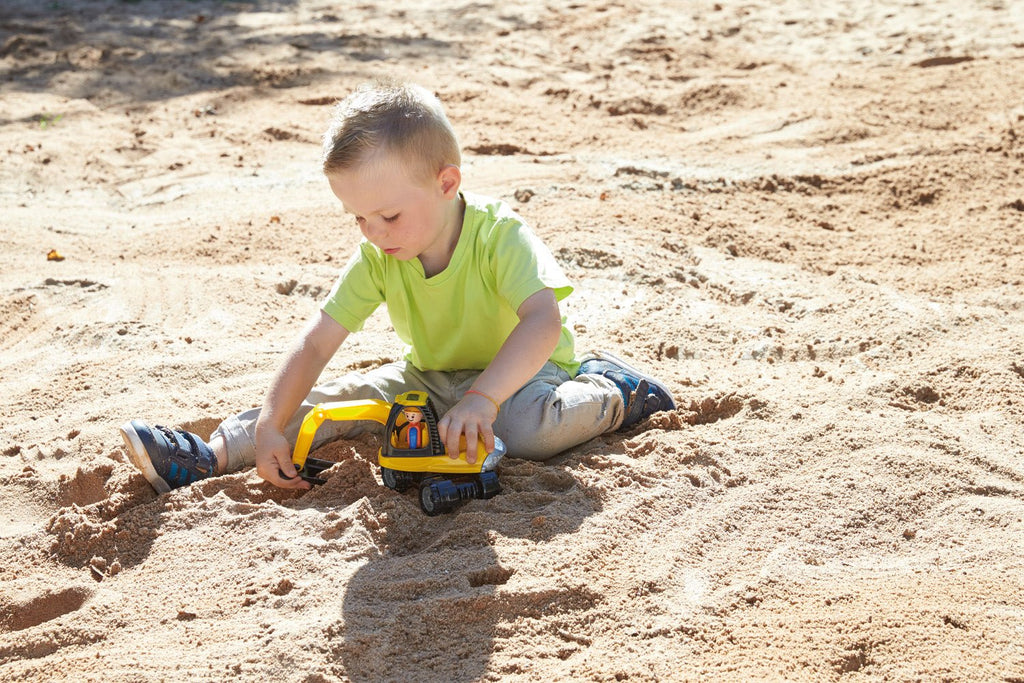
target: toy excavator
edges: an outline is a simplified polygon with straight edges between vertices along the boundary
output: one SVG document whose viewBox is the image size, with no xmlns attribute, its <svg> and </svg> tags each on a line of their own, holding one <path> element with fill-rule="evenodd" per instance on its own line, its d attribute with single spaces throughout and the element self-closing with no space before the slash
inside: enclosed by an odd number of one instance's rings
<svg viewBox="0 0 1024 683">
<path fill-rule="evenodd" d="M 458 458 L 451 458 L 439 436 L 436 411 L 426 392 L 412 391 L 398 395 L 393 404 L 378 400 L 347 401 L 319 404 L 313 407 L 303 420 L 293 453 L 293 462 L 301 477 L 313 484 L 326 483 L 318 474 L 337 463 L 308 457 L 314 435 L 322 423 L 328 420 L 372 420 L 385 425 L 384 443 L 378 455 L 382 480 L 386 486 L 400 493 L 418 485 L 422 511 L 431 517 L 449 511 L 465 500 L 491 498 L 501 491 L 496 469 L 506 450 L 503 443 L 495 436 L 495 449 L 488 453 L 481 439 L 476 445 L 476 458 L 474 463 L 467 462 L 465 436 L 461 438 Z"/>
</svg>

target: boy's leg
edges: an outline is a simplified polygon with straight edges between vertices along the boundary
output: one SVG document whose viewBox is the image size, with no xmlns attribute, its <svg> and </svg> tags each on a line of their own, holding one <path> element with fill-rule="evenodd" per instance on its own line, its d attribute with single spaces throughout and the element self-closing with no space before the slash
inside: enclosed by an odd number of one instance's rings
<svg viewBox="0 0 1024 683">
<path fill-rule="evenodd" d="M 575 379 L 570 379 L 567 373 L 552 363 L 546 364 L 538 374 L 503 405 L 495 423 L 495 432 L 507 445 L 509 456 L 537 460 L 544 460 L 603 433 L 630 427 L 660 410 L 675 410 L 675 405 L 666 386 L 617 357 L 602 351 L 583 355 L 580 372 Z"/>
<path fill-rule="evenodd" d="M 547 363 L 540 372 L 502 405 L 494 425 L 495 434 L 505 442 L 510 457 L 538 460 L 544 460 L 601 434 L 614 430 L 622 422 L 623 406 L 621 394 L 612 382 L 601 376 L 581 376 L 574 380 L 562 369 L 552 363 Z"/>
<path fill-rule="evenodd" d="M 675 408 L 667 387 L 610 354 L 596 353 L 584 355 L 580 373 L 575 379 L 553 364 L 547 363 L 535 377 L 504 403 L 493 428 L 514 457 L 542 460 L 608 431 L 631 426 L 654 412 Z M 121 428 L 130 459 L 160 493 L 204 478 L 253 466 L 255 457 L 255 427 L 259 414 L 258 407 L 227 419 L 215 431 L 208 446 L 196 435 L 132 420 Z M 286 426 L 285 435 L 293 444 L 306 413 L 314 404 L 345 400 L 377 399 L 391 402 L 398 393 L 415 389 L 429 392 L 441 416 L 470 389 L 479 372 L 422 372 L 406 362 L 397 362 L 363 373 L 353 373 L 314 388 Z M 370 429 L 381 429 L 375 421 L 328 422 L 318 430 L 313 447 L 342 436 L 352 436 Z"/>
</svg>

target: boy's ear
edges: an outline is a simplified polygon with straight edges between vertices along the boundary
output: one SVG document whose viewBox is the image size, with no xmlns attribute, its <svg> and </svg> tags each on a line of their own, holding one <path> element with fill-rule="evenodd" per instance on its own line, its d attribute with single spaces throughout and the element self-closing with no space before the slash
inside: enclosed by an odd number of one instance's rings
<svg viewBox="0 0 1024 683">
<path fill-rule="evenodd" d="M 447 165 L 441 169 L 438 175 L 439 186 L 445 199 L 453 199 L 457 196 L 461 183 L 461 172 L 458 166 L 452 165 Z"/>
</svg>

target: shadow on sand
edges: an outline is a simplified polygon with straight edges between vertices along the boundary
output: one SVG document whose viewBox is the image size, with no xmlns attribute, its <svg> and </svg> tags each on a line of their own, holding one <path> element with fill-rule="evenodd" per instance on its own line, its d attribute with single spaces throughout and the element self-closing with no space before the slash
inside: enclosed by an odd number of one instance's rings
<svg viewBox="0 0 1024 683">
<path fill-rule="evenodd" d="M 62 0 L 8 0 L 0 5 L 0 68 L 4 73 L 0 91 L 49 92 L 90 101 L 100 107 L 146 102 L 239 86 L 279 88 L 306 85 L 349 71 L 365 70 L 366 62 L 414 58 L 448 52 L 451 44 L 425 36 L 409 36 L 399 32 L 386 34 L 348 33 L 343 17 L 325 10 L 316 18 L 321 30 L 310 33 L 307 22 L 290 22 L 287 15 L 294 9 L 294 1 L 258 2 L 223 2 L 215 0 L 180 2 L 101 0 L 93 2 Z"/>
</svg>

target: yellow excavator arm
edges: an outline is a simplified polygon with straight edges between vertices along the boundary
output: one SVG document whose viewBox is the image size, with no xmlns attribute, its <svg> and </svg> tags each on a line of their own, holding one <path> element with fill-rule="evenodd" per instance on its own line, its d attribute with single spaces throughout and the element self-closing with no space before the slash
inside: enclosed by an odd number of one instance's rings
<svg viewBox="0 0 1024 683">
<path fill-rule="evenodd" d="M 322 423 L 329 420 L 340 421 L 372 420 L 385 425 L 391 408 L 391 403 L 376 399 L 317 404 L 309 411 L 303 421 L 294 447 L 292 460 L 297 470 L 303 470 L 315 435 Z"/>
</svg>

